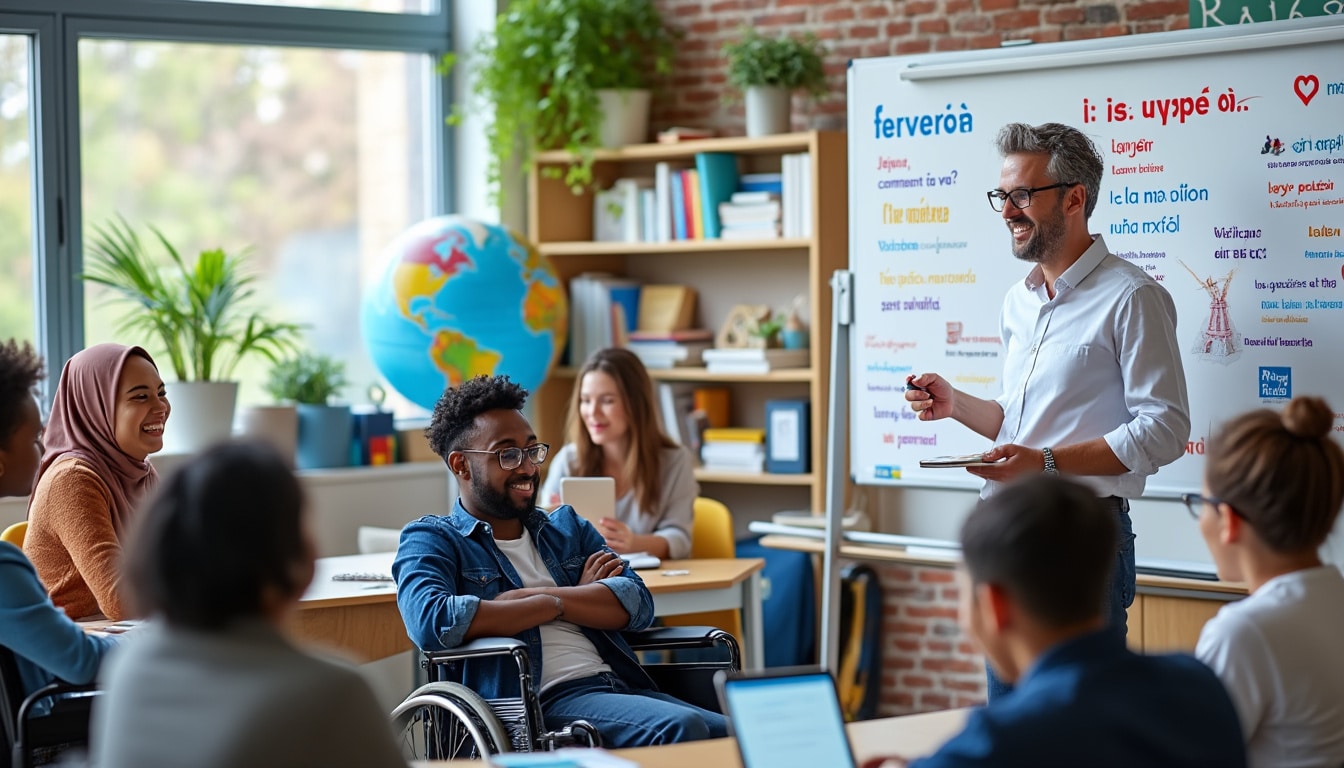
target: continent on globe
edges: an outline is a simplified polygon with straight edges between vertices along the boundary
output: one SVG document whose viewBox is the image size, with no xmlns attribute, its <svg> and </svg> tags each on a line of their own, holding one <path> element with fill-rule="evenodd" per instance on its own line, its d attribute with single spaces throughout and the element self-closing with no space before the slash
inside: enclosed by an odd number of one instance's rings
<svg viewBox="0 0 1344 768">
<path fill-rule="evenodd" d="M 433 312 L 432 298 L 461 268 L 473 268 L 472 261 L 461 248 L 462 237 L 459 233 L 451 231 L 443 239 L 419 241 L 407 252 L 394 267 L 393 284 L 398 305 L 403 315 L 424 328 L 429 324 L 424 315 Z"/>
<path fill-rule="evenodd" d="M 479 349 L 476 343 L 459 332 L 452 330 L 441 330 L 436 333 L 430 349 L 430 356 L 434 364 L 444 375 L 450 386 L 456 387 L 468 379 L 482 375 L 492 375 L 503 356 L 495 351 Z"/>
</svg>

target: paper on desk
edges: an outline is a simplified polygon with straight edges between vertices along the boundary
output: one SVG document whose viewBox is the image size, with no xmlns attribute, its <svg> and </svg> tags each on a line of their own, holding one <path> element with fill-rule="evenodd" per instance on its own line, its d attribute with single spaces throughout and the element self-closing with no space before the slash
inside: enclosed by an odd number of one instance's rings
<svg viewBox="0 0 1344 768">
<path fill-rule="evenodd" d="M 603 749 L 577 748 L 563 748 L 552 752 L 510 753 L 490 756 L 485 764 L 501 768 L 639 768 L 637 763 L 618 757 Z"/>
</svg>

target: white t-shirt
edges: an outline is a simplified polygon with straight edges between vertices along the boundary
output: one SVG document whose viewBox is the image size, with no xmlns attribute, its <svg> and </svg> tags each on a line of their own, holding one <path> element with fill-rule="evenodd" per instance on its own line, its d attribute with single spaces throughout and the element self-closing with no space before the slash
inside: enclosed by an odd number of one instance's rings
<svg viewBox="0 0 1344 768">
<path fill-rule="evenodd" d="M 540 625 L 542 652 L 542 678 L 539 693 L 560 682 L 612 671 L 579 627 L 571 622 L 557 620 Z M 525 530 L 518 540 L 494 540 L 513 565 L 525 587 L 557 587 L 534 545 L 529 531 Z"/>
<path fill-rule="evenodd" d="M 1344 573 L 1330 565 L 1289 573 L 1270 580 L 1246 599 L 1224 606 L 1203 628 L 1195 654 L 1218 674 L 1236 706 L 1248 745 L 1249 764 L 1254 768 L 1265 766 L 1292 768 L 1344 765 Z"/>
</svg>

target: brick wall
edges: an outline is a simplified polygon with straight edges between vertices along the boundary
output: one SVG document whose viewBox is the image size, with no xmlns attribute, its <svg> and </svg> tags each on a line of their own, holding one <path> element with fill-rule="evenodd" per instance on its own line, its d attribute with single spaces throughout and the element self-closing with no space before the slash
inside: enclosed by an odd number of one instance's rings
<svg viewBox="0 0 1344 768">
<path fill-rule="evenodd" d="M 985 694 L 984 660 L 960 631 L 957 618 L 958 587 L 952 569 L 883 563 L 871 564 L 878 573 L 884 596 L 883 635 L 880 716 L 889 716 L 967 706 L 983 703 Z"/>
<path fill-rule="evenodd" d="M 656 99 L 652 117 L 655 128 L 682 125 L 715 127 L 728 136 L 745 132 L 742 103 L 725 104 L 725 63 L 720 49 L 745 23 L 769 35 L 810 31 L 822 39 L 830 52 L 825 63 L 830 85 L 829 94 L 815 102 L 795 94 L 793 111 L 794 129 L 843 129 L 845 124 L 845 75 L 849 59 L 930 52 L 992 48 L 1007 40 L 1029 39 L 1038 42 L 1057 42 L 1188 28 L 1187 0 L 655 0 L 667 22 L 684 33 L 669 88 Z"/>
</svg>

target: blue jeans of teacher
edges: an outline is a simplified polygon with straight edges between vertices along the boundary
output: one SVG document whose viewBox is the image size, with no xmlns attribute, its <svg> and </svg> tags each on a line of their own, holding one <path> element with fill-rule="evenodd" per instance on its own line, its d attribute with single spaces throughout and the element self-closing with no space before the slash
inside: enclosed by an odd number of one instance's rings
<svg viewBox="0 0 1344 768">
<path fill-rule="evenodd" d="M 666 693 L 633 688 L 612 673 L 601 674 L 560 683 L 544 691 L 539 697 L 546 729 L 558 729 L 577 719 L 587 720 L 598 729 L 607 748 L 623 748 L 727 737 L 727 722 L 724 716 L 684 702 Z"/>
<path fill-rule="evenodd" d="M 1127 499 L 1112 496 L 1101 499 L 1105 505 L 1116 512 L 1119 529 L 1119 547 L 1104 610 L 1108 618 L 1108 625 L 1123 635 L 1127 635 L 1127 609 L 1133 602 L 1136 586 L 1134 537 Z M 986 662 L 988 700 L 991 701 L 1014 690 L 1013 686 L 999 679 L 990 665 Z"/>
</svg>

